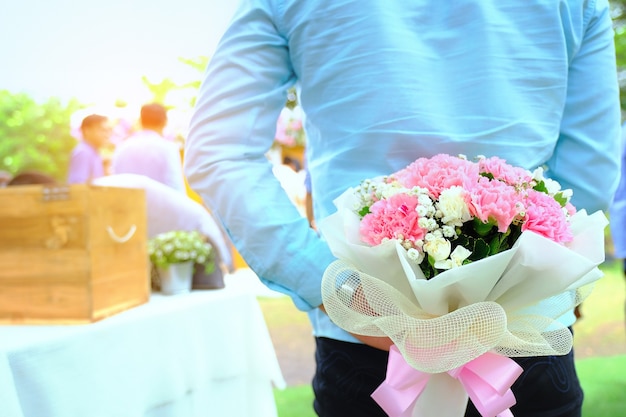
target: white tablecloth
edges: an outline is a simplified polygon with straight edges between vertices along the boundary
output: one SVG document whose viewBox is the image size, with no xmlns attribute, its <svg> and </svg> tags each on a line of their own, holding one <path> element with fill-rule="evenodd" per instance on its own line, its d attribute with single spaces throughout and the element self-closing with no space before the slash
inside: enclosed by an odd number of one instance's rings
<svg viewBox="0 0 626 417">
<path fill-rule="evenodd" d="M 284 382 L 267 328 L 254 294 L 238 285 L 220 290 L 196 291 L 186 295 L 166 296 L 154 293 L 149 303 L 89 325 L 47 326 L 0 326 L 0 417 L 6 417 L 238 417 L 277 416 L 272 387 L 284 388 Z"/>
</svg>

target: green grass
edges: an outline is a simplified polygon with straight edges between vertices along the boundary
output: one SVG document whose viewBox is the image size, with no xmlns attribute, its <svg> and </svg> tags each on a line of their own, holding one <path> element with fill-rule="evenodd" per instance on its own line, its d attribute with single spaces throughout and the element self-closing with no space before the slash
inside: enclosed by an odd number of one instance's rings
<svg viewBox="0 0 626 417">
<path fill-rule="evenodd" d="M 584 359 L 577 361 L 576 366 L 585 394 L 585 399 L 583 405 L 582 417 L 621 417 L 626 416 L 626 355 L 621 356 L 603 357 L 597 357 Z"/>
<path fill-rule="evenodd" d="M 313 410 L 313 399 L 314 397 L 312 389 L 310 385 L 302 385 L 294 387 L 290 387 L 284 390 L 275 390 L 274 393 L 278 413 L 278 417 L 316 417 L 316 414 Z"/>
<path fill-rule="evenodd" d="M 585 394 L 585 400 L 583 406 L 583 417 L 626 417 L 626 336 L 624 312 L 625 283 L 619 262 L 611 262 L 601 266 L 606 275 L 597 283 L 591 295 L 584 302 L 582 306 L 583 318 L 574 325 L 575 337 L 575 348 L 578 358 L 576 365 Z M 317 417 L 312 408 L 313 394 L 310 385 L 303 385 L 275 391 L 275 395 L 279 417 Z M 272 322 L 284 325 L 290 320 L 300 321 L 304 315 L 281 314 L 278 308 L 268 320 L 268 325 L 272 326 Z"/>
</svg>

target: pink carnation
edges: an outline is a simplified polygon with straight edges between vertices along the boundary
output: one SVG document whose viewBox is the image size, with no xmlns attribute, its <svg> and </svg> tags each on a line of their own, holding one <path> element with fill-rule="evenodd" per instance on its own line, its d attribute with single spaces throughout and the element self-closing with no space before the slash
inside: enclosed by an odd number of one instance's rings
<svg viewBox="0 0 626 417">
<path fill-rule="evenodd" d="M 422 187 L 427 189 L 433 198 L 437 199 L 442 190 L 455 186 L 460 186 L 467 189 L 467 184 L 476 181 L 478 174 L 478 165 L 467 160 L 445 154 L 438 154 L 431 158 L 420 158 L 404 169 L 397 172 L 394 176 L 402 185 L 408 188 L 416 186 Z"/>
<path fill-rule="evenodd" d="M 515 218 L 519 215 L 520 209 L 519 203 L 521 199 L 520 195 L 512 186 L 500 181 L 492 181 L 485 177 L 481 177 L 476 184 L 472 185 L 468 190 L 470 200 L 469 205 L 470 213 L 485 223 L 492 221 L 497 222 L 499 232 L 505 233 Z"/>
<path fill-rule="evenodd" d="M 373 246 L 382 243 L 385 238 L 390 239 L 394 239 L 401 235 L 405 239 L 413 242 L 424 238 L 426 232 L 418 226 L 419 215 L 415 210 L 418 204 L 418 200 L 415 196 L 411 196 L 404 194 L 396 194 L 384 200 L 380 200 L 374 203 L 370 208 L 370 213 L 364 216 L 360 224 L 360 231 L 363 241 Z"/>
<path fill-rule="evenodd" d="M 495 179 L 506 182 L 507 184 L 514 185 L 520 185 L 532 181 L 532 177 L 528 171 L 522 168 L 512 166 L 506 163 L 506 161 L 497 157 L 491 157 L 479 161 L 479 169 L 481 173 L 491 173 Z"/>
<path fill-rule="evenodd" d="M 558 243 L 565 243 L 571 241 L 573 237 L 570 227 L 563 209 L 557 201 L 552 197 L 547 194 L 533 190 L 529 190 L 527 199 L 526 210 L 526 215 L 522 227 L 522 231 L 532 231 Z"/>
</svg>

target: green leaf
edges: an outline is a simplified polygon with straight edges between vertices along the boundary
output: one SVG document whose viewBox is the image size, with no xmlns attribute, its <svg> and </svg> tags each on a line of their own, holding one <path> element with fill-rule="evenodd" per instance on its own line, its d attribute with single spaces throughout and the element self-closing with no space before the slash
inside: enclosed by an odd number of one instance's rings
<svg viewBox="0 0 626 417">
<path fill-rule="evenodd" d="M 474 217 L 473 222 L 473 227 L 477 234 L 482 237 L 487 236 L 493 227 L 494 225 L 495 224 L 490 221 L 484 224 L 480 219 Z"/>
<path fill-rule="evenodd" d="M 358 213 L 361 218 L 366 217 L 364 216 L 370 213 L 370 207 L 368 206 L 366 206 L 362 208 Z"/>
<path fill-rule="evenodd" d="M 475 239 L 472 250 L 470 249 L 472 253 L 468 259 L 475 261 L 488 257 L 491 253 L 491 249 L 489 244 L 483 239 Z"/>
<path fill-rule="evenodd" d="M 567 203 L 568 202 L 566 196 L 565 198 L 562 192 L 561 192 L 554 194 L 554 199 L 559 203 L 561 207 L 565 207 L 565 206 Z"/>
<path fill-rule="evenodd" d="M 544 193 L 549 194 L 548 190 L 545 184 L 545 180 L 544 182 L 543 180 L 539 182 L 532 188 L 535 190 L 539 192 L 543 192 Z"/>
<path fill-rule="evenodd" d="M 497 235 L 490 241 L 489 246 L 489 254 L 493 255 L 499 253 L 500 251 L 502 240 L 502 236 Z"/>
</svg>

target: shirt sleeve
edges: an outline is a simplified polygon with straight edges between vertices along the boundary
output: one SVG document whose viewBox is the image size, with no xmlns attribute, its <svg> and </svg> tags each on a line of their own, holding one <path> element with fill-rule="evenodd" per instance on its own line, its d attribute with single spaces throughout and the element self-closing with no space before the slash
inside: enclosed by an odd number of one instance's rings
<svg viewBox="0 0 626 417">
<path fill-rule="evenodd" d="M 610 208 L 610 225 L 611 237 L 614 247 L 614 256 L 621 259 L 626 259 L 626 145 L 625 138 L 626 140 L 626 131 L 623 124 L 622 129 L 622 148 L 621 152 L 622 158 L 621 175 L 619 184 L 612 204 Z"/>
<path fill-rule="evenodd" d="M 269 2 L 244 0 L 212 57 L 200 91 L 186 144 L 185 171 L 190 185 L 202 198 L 224 225 L 233 243 L 250 267 L 268 287 L 290 295 L 298 308 L 309 311 L 322 303 L 320 286 L 323 273 L 327 265 L 334 259 L 328 247 L 313 230 L 293 205 L 272 172 L 272 165 L 265 155 L 273 143 L 277 119 L 286 101 L 286 90 L 294 84 L 296 79 L 291 66 L 288 44 L 279 31 L 280 23 L 272 18 L 281 15 Z"/>
<path fill-rule="evenodd" d="M 576 207 L 591 212 L 608 209 L 619 178 L 620 160 L 620 117 L 619 94 L 615 63 L 614 35 L 608 0 L 590 1 L 585 17 L 586 21 L 580 50 L 574 52 L 570 62 L 570 66 L 566 101 L 561 126 L 560 137 L 553 154 L 548 163 L 549 175 L 565 188 L 575 189 L 572 202 Z"/>
</svg>

